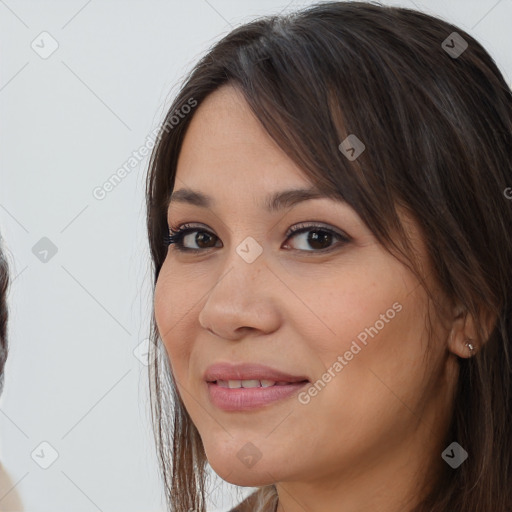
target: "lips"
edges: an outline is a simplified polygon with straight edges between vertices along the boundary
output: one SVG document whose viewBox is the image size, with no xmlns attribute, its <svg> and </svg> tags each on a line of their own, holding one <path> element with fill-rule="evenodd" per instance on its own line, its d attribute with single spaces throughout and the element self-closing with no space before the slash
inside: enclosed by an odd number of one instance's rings
<svg viewBox="0 0 512 512">
<path fill-rule="evenodd" d="M 206 386 L 209 399 L 212 405 L 228 413 L 246 413 L 282 403 L 286 400 L 291 400 L 303 387 L 308 385 L 309 379 L 303 375 L 296 375 L 264 365 L 254 363 L 234 364 L 224 362 L 215 364 L 208 367 L 203 376 Z"/>
<path fill-rule="evenodd" d="M 259 381 L 258 386 L 265 387 L 269 385 L 283 385 L 300 382 L 309 381 L 307 377 L 303 375 L 295 375 L 264 365 L 253 363 L 234 364 L 228 363 L 216 363 L 208 367 L 204 374 L 204 380 L 209 383 L 215 382 L 219 384 L 228 387 L 230 380 L 233 387 L 246 387 L 242 381 Z M 257 387 L 254 382 L 250 383 L 247 387 Z"/>
</svg>

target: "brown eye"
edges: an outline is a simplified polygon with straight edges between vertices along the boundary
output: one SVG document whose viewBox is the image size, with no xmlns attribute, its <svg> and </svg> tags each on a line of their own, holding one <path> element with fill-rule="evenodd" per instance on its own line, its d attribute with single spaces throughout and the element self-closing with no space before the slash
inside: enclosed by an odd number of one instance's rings
<svg viewBox="0 0 512 512">
<path fill-rule="evenodd" d="M 346 244 L 350 241 L 349 237 L 335 232 L 331 229 L 316 225 L 312 225 L 306 226 L 302 225 L 293 227 L 287 234 L 288 238 L 296 238 L 303 247 L 293 247 L 293 249 L 309 252 L 318 252 L 327 251 L 333 247 Z M 340 241 L 340 243 L 332 245 L 336 239 Z"/>
<path fill-rule="evenodd" d="M 184 252 L 198 252 L 205 249 L 209 249 L 215 246 L 215 240 L 219 240 L 216 236 L 209 232 L 203 229 L 190 227 L 182 227 L 175 230 L 171 230 L 171 234 L 165 237 L 165 244 L 169 246 L 173 244 L 177 250 Z"/>
<path fill-rule="evenodd" d="M 214 243 L 212 244 L 216 237 L 213 235 L 205 231 L 192 231 L 192 233 L 196 233 L 195 237 L 193 237 L 189 234 L 183 238 L 192 238 L 197 245 L 201 248 L 207 248 L 214 247 Z"/>
</svg>

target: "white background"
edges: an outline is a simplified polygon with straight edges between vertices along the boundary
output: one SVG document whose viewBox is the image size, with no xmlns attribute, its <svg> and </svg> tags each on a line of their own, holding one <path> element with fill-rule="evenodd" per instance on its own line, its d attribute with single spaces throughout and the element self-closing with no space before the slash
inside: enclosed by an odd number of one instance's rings
<svg viewBox="0 0 512 512">
<path fill-rule="evenodd" d="M 0 459 L 10 476 L 12 490 L 22 498 L 26 512 L 164 511 L 164 507 L 149 421 L 146 385 L 147 369 L 132 352 L 148 335 L 151 306 L 151 280 L 145 230 L 144 181 L 148 156 L 102 201 L 92 195 L 145 141 L 161 120 L 183 77 L 208 47 L 235 26 L 258 15 L 288 11 L 314 2 L 267 0 L 114 1 L 98 0 L 36 1 L 0 0 L 0 230 L 7 245 L 13 283 L 10 291 L 9 354 L 4 392 L 0 400 Z M 475 36 L 493 56 L 510 84 L 512 73 L 512 0 L 424 0 L 382 3 L 416 8 L 447 19 Z M 216 479 L 210 510 L 221 512 L 231 507 L 233 487 Z M 58 459 L 47 469 L 40 468 L 30 455 L 45 440 L 58 452 Z M 45 30 L 58 42 L 58 50 L 43 60 L 30 46 Z M 57 253 L 44 264 L 31 250 L 45 236 L 57 247 Z M 39 447 L 40 460 L 51 455 L 51 449 Z"/>
</svg>

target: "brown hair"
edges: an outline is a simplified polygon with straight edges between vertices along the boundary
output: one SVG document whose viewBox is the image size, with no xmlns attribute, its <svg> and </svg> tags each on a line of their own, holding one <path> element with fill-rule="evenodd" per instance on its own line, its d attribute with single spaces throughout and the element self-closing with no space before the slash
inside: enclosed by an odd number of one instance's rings
<svg viewBox="0 0 512 512">
<path fill-rule="evenodd" d="M 446 295 L 459 302 L 476 321 L 479 334 L 476 356 L 460 360 L 460 371 L 451 427 L 446 437 L 446 446 L 454 439 L 471 454 L 456 471 L 445 465 L 445 471 L 413 512 L 447 512 L 467 510 L 474 512 L 504 512 L 512 508 L 512 368 L 510 338 L 512 331 L 512 203 L 503 193 L 512 183 L 512 93 L 492 58 L 472 36 L 446 21 L 413 10 L 359 2 L 331 2 L 318 4 L 289 15 L 269 16 L 238 27 L 212 47 L 190 73 L 168 112 L 151 157 L 147 186 L 147 222 L 155 283 L 166 255 L 164 237 L 168 232 L 166 209 L 175 181 L 177 157 L 193 112 L 176 123 L 173 115 L 192 99 L 199 104 L 224 83 L 238 88 L 268 133 L 320 190 L 343 199 L 355 210 L 383 246 L 401 254 L 417 268 L 396 208 L 404 208 L 420 224 L 437 279 Z M 205 511 L 206 458 L 201 439 L 178 394 L 153 316 L 151 335 L 158 360 L 150 369 L 150 387 L 155 434 L 169 509 L 178 512 Z M 351 162 L 338 147 L 349 134 L 355 134 L 367 149 Z M 469 46 L 459 55 L 450 54 L 446 47 L 453 48 L 455 31 Z M 275 496 L 275 486 L 261 487 L 252 498 Z M 490 333 L 482 319 L 489 314 L 496 320 Z M 274 499 L 261 509 L 274 510 Z M 238 510 L 253 510 L 247 503 Z"/>
</svg>

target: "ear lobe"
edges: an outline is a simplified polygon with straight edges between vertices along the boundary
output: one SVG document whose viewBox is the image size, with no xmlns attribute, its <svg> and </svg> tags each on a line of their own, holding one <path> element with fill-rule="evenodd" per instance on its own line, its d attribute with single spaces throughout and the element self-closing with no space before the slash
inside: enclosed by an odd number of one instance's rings
<svg viewBox="0 0 512 512">
<path fill-rule="evenodd" d="M 450 351 L 459 357 L 464 358 L 470 357 L 472 352 L 476 352 L 475 344 L 473 340 L 475 339 L 474 324 L 472 317 L 466 312 L 461 311 L 459 307 L 455 314 L 448 340 L 448 347 Z M 474 349 L 473 351 L 470 350 L 466 343 L 471 343 Z M 469 332 L 471 329 L 471 335 Z M 470 338 L 472 341 L 468 341 Z"/>
<path fill-rule="evenodd" d="M 487 341 L 495 325 L 497 317 L 487 309 L 481 313 L 481 323 L 484 330 L 484 339 L 481 339 L 473 317 L 468 311 L 458 306 L 454 312 L 454 318 L 448 341 L 448 347 L 451 352 L 462 358 L 468 358 L 474 356 Z"/>
</svg>

